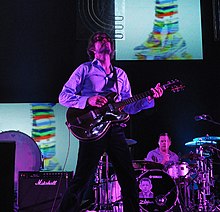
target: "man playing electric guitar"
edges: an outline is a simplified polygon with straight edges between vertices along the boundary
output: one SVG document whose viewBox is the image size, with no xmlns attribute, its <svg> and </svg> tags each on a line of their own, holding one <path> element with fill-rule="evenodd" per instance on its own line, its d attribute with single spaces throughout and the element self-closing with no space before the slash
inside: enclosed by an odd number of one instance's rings
<svg viewBox="0 0 220 212">
<path fill-rule="evenodd" d="M 69 79 L 65 84 L 59 96 L 59 103 L 69 108 L 71 113 L 71 109 L 76 109 L 78 112 L 83 111 L 82 115 L 76 115 L 70 124 L 67 120 L 68 128 L 76 130 L 73 134 L 77 135 L 79 129 L 79 148 L 77 165 L 73 180 L 66 192 L 61 203 L 59 211 L 66 212 L 76 212 L 80 211 L 80 206 L 83 195 L 88 185 L 89 181 L 94 174 L 100 159 L 104 152 L 107 153 L 113 165 L 119 183 L 121 188 L 123 207 L 123 212 L 139 212 L 138 189 L 136 179 L 128 146 L 126 142 L 123 127 L 115 120 L 122 119 L 127 119 L 127 114 L 134 114 L 146 109 L 154 107 L 154 98 L 162 97 L 163 89 L 158 82 L 155 88 L 150 89 L 151 92 L 145 97 L 140 98 L 136 101 L 130 99 L 132 96 L 130 84 L 126 73 L 120 68 L 112 66 L 111 61 L 114 54 L 114 46 L 113 41 L 106 33 L 98 32 L 91 36 L 88 46 L 87 52 L 90 57 L 91 61 L 81 64 L 72 74 Z M 117 94 L 114 100 L 116 104 L 110 103 L 109 94 L 113 92 Z M 113 121 L 107 119 L 110 117 L 116 117 Z M 94 108 L 87 111 L 86 108 Z M 120 114 L 121 108 L 123 113 Z M 85 142 L 88 138 L 89 142 Z M 82 139 L 85 135 L 85 140 Z"/>
</svg>

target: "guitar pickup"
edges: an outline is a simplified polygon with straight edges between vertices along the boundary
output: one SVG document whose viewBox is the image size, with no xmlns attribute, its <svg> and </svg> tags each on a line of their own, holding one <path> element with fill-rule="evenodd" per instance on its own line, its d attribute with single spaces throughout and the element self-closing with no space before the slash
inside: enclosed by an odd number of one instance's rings
<svg viewBox="0 0 220 212">
<path fill-rule="evenodd" d="M 89 113 L 93 119 L 96 119 L 98 117 L 96 113 L 95 113 L 92 109 Z"/>
<path fill-rule="evenodd" d="M 78 124 L 82 124 L 82 123 L 79 117 L 77 117 L 76 120 L 78 123 Z"/>
<path fill-rule="evenodd" d="M 114 108 L 112 104 L 108 104 L 108 106 L 110 110 L 110 111 L 114 111 Z"/>
</svg>

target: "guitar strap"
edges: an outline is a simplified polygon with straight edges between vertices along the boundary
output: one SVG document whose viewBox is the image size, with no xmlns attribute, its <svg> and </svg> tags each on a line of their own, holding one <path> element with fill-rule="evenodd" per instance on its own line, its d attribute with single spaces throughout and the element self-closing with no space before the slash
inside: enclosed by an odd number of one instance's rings
<svg viewBox="0 0 220 212">
<path fill-rule="evenodd" d="M 113 76 L 115 80 L 116 84 L 117 93 L 119 96 L 119 91 L 118 82 L 116 70 L 116 69 L 113 65 Z"/>
</svg>

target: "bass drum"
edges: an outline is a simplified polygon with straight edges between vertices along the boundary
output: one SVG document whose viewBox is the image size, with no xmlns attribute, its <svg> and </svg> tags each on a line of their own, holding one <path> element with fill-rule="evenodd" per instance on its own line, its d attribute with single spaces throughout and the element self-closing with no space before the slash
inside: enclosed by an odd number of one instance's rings
<svg viewBox="0 0 220 212">
<path fill-rule="evenodd" d="M 159 211 L 161 212 L 166 211 L 170 211 L 175 205 L 177 200 L 178 194 L 178 190 L 174 180 L 168 174 L 161 170 L 155 170 L 150 170 L 142 174 L 137 178 L 139 187 L 139 199 L 140 211 L 143 212 Z"/>
<path fill-rule="evenodd" d="M 15 155 L 15 162 L 14 179 L 15 187 L 17 187 L 18 179 L 19 175 L 19 171 L 39 171 L 41 167 L 42 163 L 42 159 L 41 152 L 38 146 L 32 138 L 25 134 L 21 132 L 17 131 L 6 131 L 0 133 L 0 142 L 15 141 L 16 146 Z"/>
</svg>

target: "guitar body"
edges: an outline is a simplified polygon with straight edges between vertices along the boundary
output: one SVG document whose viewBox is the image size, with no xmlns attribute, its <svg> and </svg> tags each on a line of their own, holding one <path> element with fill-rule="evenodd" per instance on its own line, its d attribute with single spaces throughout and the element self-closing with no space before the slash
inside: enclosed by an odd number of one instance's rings
<svg viewBox="0 0 220 212">
<path fill-rule="evenodd" d="M 115 93 L 112 93 L 105 97 L 108 99 L 109 103 L 101 108 L 93 107 L 88 107 L 84 109 L 70 108 L 69 107 L 66 114 L 67 124 L 68 128 L 70 129 L 72 134 L 77 138 L 82 141 L 95 141 L 99 139 L 104 136 L 112 124 L 117 123 L 123 123 L 129 120 L 129 116 L 126 112 L 122 112 L 116 108 L 111 104 L 111 100 L 113 103 L 113 97 L 115 97 Z"/>
<path fill-rule="evenodd" d="M 113 92 L 106 96 L 109 103 L 100 108 L 94 107 L 88 107 L 84 109 L 68 108 L 66 115 L 67 125 L 70 130 L 75 137 L 82 141 L 95 141 L 99 139 L 104 136 L 112 124 L 117 123 L 123 123 L 129 120 L 129 115 L 126 113 L 120 110 L 123 107 L 139 100 L 148 96 L 152 96 L 152 92 L 153 91 L 149 90 L 124 100 L 120 102 L 115 102 L 116 95 L 117 94 Z M 184 89 L 185 87 L 180 81 L 176 79 L 177 80 L 168 81 L 167 84 L 161 85 L 163 90 L 170 89 L 174 92 L 178 92 Z"/>
</svg>

